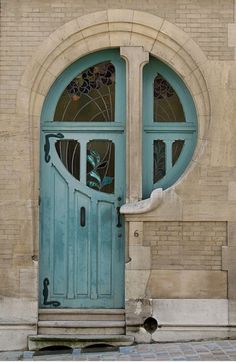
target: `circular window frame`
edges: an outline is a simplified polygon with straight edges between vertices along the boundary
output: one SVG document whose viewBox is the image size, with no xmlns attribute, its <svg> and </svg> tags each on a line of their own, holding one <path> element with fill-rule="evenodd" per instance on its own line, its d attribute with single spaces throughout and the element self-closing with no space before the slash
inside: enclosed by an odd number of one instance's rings
<svg viewBox="0 0 236 362">
<path fill-rule="evenodd" d="M 150 60 L 148 64 L 144 66 L 143 73 L 143 110 L 142 114 L 143 122 L 143 165 L 142 169 L 143 177 L 143 198 L 148 198 L 153 190 L 159 188 L 165 190 L 172 186 L 183 176 L 191 161 L 197 144 L 198 136 L 198 121 L 196 108 L 192 97 L 186 85 L 179 75 L 175 72 L 167 65 L 153 56 L 150 56 Z M 185 122 L 154 122 L 154 105 L 153 85 L 156 74 L 160 74 L 170 85 L 174 90 L 178 96 L 184 112 L 185 118 Z M 172 142 L 180 139 L 185 139 L 183 148 L 175 164 L 167 171 L 165 176 L 155 183 L 153 183 L 153 169 L 154 155 L 153 146 L 154 140 L 168 140 Z"/>
</svg>

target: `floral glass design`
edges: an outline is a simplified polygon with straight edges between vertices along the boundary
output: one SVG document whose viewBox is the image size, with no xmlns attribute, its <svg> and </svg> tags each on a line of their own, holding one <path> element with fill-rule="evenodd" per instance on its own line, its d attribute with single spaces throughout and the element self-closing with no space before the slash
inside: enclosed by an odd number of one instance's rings
<svg viewBox="0 0 236 362">
<path fill-rule="evenodd" d="M 159 74 L 155 77 L 154 82 L 153 92 L 154 100 L 154 122 L 185 122 L 185 118 L 182 105 L 175 91 L 167 81 Z"/>
<path fill-rule="evenodd" d="M 91 140 L 87 145 L 87 186 L 96 190 L 108 193 L 114 193 L 114 157 L 115 147 L 113 141 L 105 140 Z"/>
<path fill-rule="evenodd" d="M 153 164 L 153 183 L 155 183 L 157 182 L 165 176 L 166 172 L 166 165 L 165 161 L 166 155 L 166 147 L 165 142 L 164 142 L 161 140 L 154 140 L 154 144 L 153 147 L 154 151 Z"/>
<path fill-rule="evenodd" d="M 88 68 L 75 77 L 67 86 L 59 99 L 54 116 L 54 121 L 92 122 L 113 122 L 115 114 L 115 67 L 110 61 L 106 61 Z"/>
<path fill-rule="evenodd" d="M 55 143 L 56 150 L 59 157 L 65 167 L 70 173 L 73 176 L 78 180 L 80 180 L 80 143 L 75 140 L 60 140 Z"/>
</svg>

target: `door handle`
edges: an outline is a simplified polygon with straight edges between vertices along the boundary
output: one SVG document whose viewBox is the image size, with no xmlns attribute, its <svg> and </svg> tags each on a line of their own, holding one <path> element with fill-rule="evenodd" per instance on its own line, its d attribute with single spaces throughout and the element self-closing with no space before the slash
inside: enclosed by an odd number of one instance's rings
<svg viewBox="0 0 236 362">
<path fill-rule="evenodd" d="M 117 225 L 115 225 L 119 228 L 122 227 L 121 220 L 120 207 L 118 207 L 116 208 L 117 214 Z"/>
<path fill-rule="evenodd" d="M 86 212 L 85 207 L 81 207 L 80 212 L 80 223 L 81 227 L 84 227 L 86 224 Z"/>
</svg>

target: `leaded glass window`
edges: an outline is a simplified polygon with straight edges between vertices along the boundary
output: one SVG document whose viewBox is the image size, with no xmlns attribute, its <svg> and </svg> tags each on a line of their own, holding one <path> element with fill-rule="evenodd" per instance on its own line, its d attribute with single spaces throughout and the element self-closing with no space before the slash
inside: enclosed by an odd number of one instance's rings
<svg viewBox="0 0 236 362">
<path fill-rule="evenodd" d="M 54 121 L 61 121 L 68 122 L 66 121 L 81 122 L 114 122 L 115 110 L 115 67 L 109 60 L 104 62 L 100 63 L 86 69 L 73 79 L 64 90 L 58 101 L 54 117 Z"/>
<path fill-rule="evenodd" d="M 164 77 L 159 74 L 155 77 L 153 86 L 154 106 L 154 122 L 185 122 L 185 118 L 183 108 L 181 103 L 177 94 L 168 81 L 166 81 Z"/>
<path fill-rule="evenodd" d="M 61 161 L 69 173 L 78 180 L 80 180 L 80 144 L 78 141 L 69 139 L 67 140 L 60 140 L 55 143 L 56 150 L 59 157 Z"/>
<path fill-rule="evenodd" d="M 161 140 L 155 140 L 154 143 L 154 147 L 153 151 L 154 155 L 153 160 L 153 182 L 155 183 L 157 182 L 165 176 L 166 172 L 166 166 L 165 162 L 166 158 L 166 147 L 165 143 Z"/>
<path fill-rule="evenodd" d="M 172 166 L 174 166 L 180 156 L 181 153 L 184 145 L 184 140 L 175 140 L 172 144 Z"/>
<path fill-rule="evenodd" d="M 151 56 L 149 63 L 144 67 L 143 76 L 143 152 L 143 198 L 149 197 L 152 190 L 158 187 L 165 189 L 169 187 L 180 177 L 190 161 L 196 144 L 197 126 L 197 120 L 195 107 L 191 96 L 187 88 L 184 83 L 177 74 L 170 69 L 167 65 Z"/>
</svg>

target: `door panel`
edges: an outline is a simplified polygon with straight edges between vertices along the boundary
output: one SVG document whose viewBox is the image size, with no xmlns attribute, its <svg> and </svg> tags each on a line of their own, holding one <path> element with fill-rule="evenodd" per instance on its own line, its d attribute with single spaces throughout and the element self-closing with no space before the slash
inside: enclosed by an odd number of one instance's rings
<svg viewBox="0 0 236 362">
<path fill-rule="evenodd" d="M 76 232 L 75 247 L 75 261 L 76 265 L 75 270 L 76 270 L 75 277 L 76 293 L 77 297 L 89 297 L 90 273 L 89 274 L 90 266 L 90 241 L 91 239 L 89 225 L 89 220 L 88 215 L 90 215 L 90 198 L 75 190 L 75 205 L 76 203 L 75 212 L 75 228 Z M 86 212 L 85 217 L 85 225 L 81 226 L 81 208 L 85 208 Z"/>
<path fill-rule="evenodd" d="M 52 190 L 54 202 L 52 204 L 52 218 L 51 218 L 53 227 L 51 231 L 52 235 L 51 239 L 52 241 L 51 245 L 52 263 L 53 287 L 53 295 L 58 296 L 58 295 L 63 296 L 65 295 L 66 275 L 67 262 L 66 253 L 67 246 L 68 218 L 68 188 L 67 184 L 63 178 L 56 170 L 53 166 L 51 170 L 52 176 Z"/>
<path fill-rule="evenodd" d="M 42 167 L 44 176 L 42 188 L 43 196 L 41 208 L 43 221 L 47 226 L 43 231 L 44 239 L 41 250 L 43 256 L 49 254 L 46 258 L 49 266 L 41 271 L 41 298 L 43 294 L 42 286 L 46 277 L 49 281 L 48 290 L 49 294 L 48 301 L 52 300 L 58 302 L 62 308 L 121 308 L 124 304 L 124 294 L 122 293 L 124 282 L 124 226 L 117 227 L 117 209 L 124 200 L 124 134 L 109 134 L 109 138 L 92 133 L 86 136 L 67 134 L 63 133 L 64 139 L 60 141 L 65 149 L 67 143 L 71 145 L 73 140 L 80 144 L 80 155 L 86 155 L 85 161 L 80 158 L 79 163 L 81 176 L 86 171 L 88 175 L 91 170 L 87 168 L 88 150 L 91 144 L 98 146 L 97 151 L 101 156 L 92 173 L 98 181 L 93 189 L 86 178 L 86 185 L 75 178 L 71 171 L 71 163 L 66 161 L 67 157 L 64 151 L 58 152 L 59 146 L 57 139 L 50 138 L 50 160 L 47 164 L 44 160 Z M 109 182 L 102 187 L 102 181 L 110 176 Z M 74 151 L 69 151 L 71 158 Z M 41 307 L 46 307 L 42 300 Z M 108 192 L 102 192 L 98 189 L 103 189 Z"/>
<path fill-rule="evenodd" d="M 112 252 L 114 240 L 113 239 L 113 233 L 114 227 L 113 222 L 104 224 L 104 220 L 108 220 L 113 213 L 114 205 L 110 203 L 99 201 L 98 204 L 98 275 L 98 296 L 110 296 L 112 293 Z M 111 218 L 114 219 L 114 216 Z"/>
</svg>

